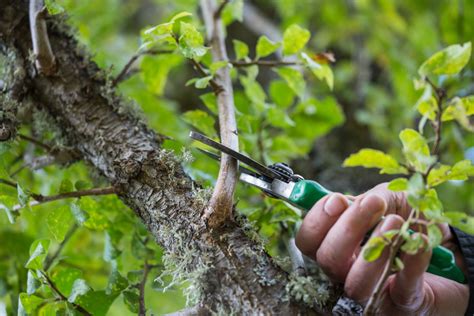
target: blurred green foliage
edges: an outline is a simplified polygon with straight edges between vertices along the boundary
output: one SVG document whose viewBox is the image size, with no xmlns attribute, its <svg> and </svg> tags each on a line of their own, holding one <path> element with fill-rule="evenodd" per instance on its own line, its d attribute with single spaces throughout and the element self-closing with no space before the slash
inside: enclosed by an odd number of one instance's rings
<svg viewBox="0 0 474 316">
<path fill-rule="evenodd" d="M 378 0 L 307 0 L 299 1 L 281 0 L 244 2 L 235 0 L 222 13 L 228 27 L 227 45 L 231 58 L 243 62 L 280 59 L 282 52 L 285 57 L 303 64 L 297 68 L 285 67 L 232 67 L 241 151 L 267 164 L 302 158 L 309 164 L 314 141 L 349 119 L 365 127 L 379 146 L 398 160 L 400 156 L 398 133 L 405 127 L 418 128 L 421 91 L 412 88 L 418 67 L 435 52 L 451 44 L 464 43 L 474 38 L 474 2 L 466 0 L 434 0 L 412 1 Z M 0 304 L 13 314 L 19 310 L 18 301 L 26 312 L 39 308 L 39 314 L 50 315 L 56 310 L 73 312 L 72 305 L 54 301 L 50 286 L 38 284 L 43 268 L 61 292 L 73 302 L 102 314 L 117 315 L 137 313 L 137 285 L 141 281 L 145 262 L 152 267 L 146 286 L 146 307 L 155 314 L 172 312 L 184 307 L 185 300 L 179 288 L 173 287 L 165 293 L 160 290 L 167 285 L 153 281 L 163 270 L 161 259 L 162 252 L 133 213 L 115 196 L 103 196 L 60 201 L 23 209 L 17 219 L 11 211 L 0 214 Z M 187 158 L 190 145 L 187 135 L 190 129 L 196 129 L 216 138 L 216 100 L 208 84 L 215 70 L 229 65 L 212 63 L 205 43 L 198 36 L 205 33 L 199 18 L 198 0 L 113 0 L 91 1 L 63 0 L 52 1 L 51 14 L 61 14 L 62 8 L 67 12 L 80 40 L 99 65 L 114 79 L 133 55 L 159 43 L 153 42 L 160 34 L 155 32 L 149 46 L 143 46 L 148 39 L 145 30 L 170 21 L 178 12 L 189 12 L 193 16 L 182 16 L 171 26 L 174 33 L 186 28 L 185 37 L 175 53 L 143 54 L 132 67 L 130 75 L 117 87 L 122 95 L 139 106 L 151 127 L 170 138 L 164 146 Z M 9 210 L 22 199 L 29 198 L 31 192 L 45 195 L 108 185 L 83 162 L 66 167 L 50 166 L 37 171 L 23 170 L 12 178 L 21 185 L 19 190 L 0 184 L 0 202 Z M 272 255 L 285 256 L 284 239 L 290 235 L 301 214 L 279 201 L 269 199 L 254 189 L 239 185 L 236 195 L 237 208 L 253 222 Z M 473 182 L 448 181 L 436 188 L 447 211 L 474 211 Z M 443 160 L 450 164 L 464 159 L 465 149 L 474 146 L 474 137 L 456 122 L 445 127 L 442 145 Z M 25 162 L 20 157 L 44 155 L 44 150 L 18 139 L 8 144 L 0 144 L 1 158 L 0 178 L 6 178 Z M 436 84 L 443 84 L 449 94 L 464 97 L 474 94 L 474 62 L 472 58 L 462 73 L 454 78 L 441 76 Z M 194 160 L 183 159 L 187 171 L 197 180 L 209 186 L 215 181 L 219 165 L 193 149 Z M 279 29 L 282 38 L 269 38 L 250 32 L 242 4 L 254 6 Z M 36 113 L 37 123 L 20 131 L 54 145 L 62 147 L 61 136 L 41 113 Z M 191 65 L 188 58 L 196 58 L 208 72 L 208 78 L 203 80 Z M 51 265 L 45 266 L 67 236 L 69 240 Z M 330 51 L 336 56 L 336 64 L 331 64 L 319 54 Z M 175 49 L 171 41 L 160 48 Z M 427 130 L 427 139 L 431 144 L 433 135 Z M 364 139 L 356 141 L 363 148 Z M 393 168 L 393 160 L 386 167 Z"/>
</svg>

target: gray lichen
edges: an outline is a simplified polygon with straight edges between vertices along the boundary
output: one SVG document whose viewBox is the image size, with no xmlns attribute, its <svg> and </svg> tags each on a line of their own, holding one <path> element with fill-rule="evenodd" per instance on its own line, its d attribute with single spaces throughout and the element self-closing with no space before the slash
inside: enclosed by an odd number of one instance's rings
<svg viewBox="0 0 474 316">
<path fill-rule="evenodd" d="M 331 294 L 329 283 L 325 282 L 317 277 L 311 276 L 302 276 L 292 273 L 290 275 L 288 284 L 286 285 L 286 289 L 288 296 L 290 300 L 298 302 L 302 302 L 308 306 L 314 308 L 318 307 L 321 308 L 326 306 Z"/>
</svg>

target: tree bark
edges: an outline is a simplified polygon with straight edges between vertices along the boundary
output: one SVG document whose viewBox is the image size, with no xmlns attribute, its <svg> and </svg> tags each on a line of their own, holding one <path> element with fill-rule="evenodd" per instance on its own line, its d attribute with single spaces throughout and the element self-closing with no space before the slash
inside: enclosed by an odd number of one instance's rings
<svg viewBox="0 0 474 316">
<path fill-rule="evenodd" d="M 14 58 L 25 62 L 27 75 L 25 89 L 36 105 L 46 110 L 55 120 L 72 146 L 119 190 L 118 196 L 139 216 L 155 239 L 166 251 L 165 261 L 176 269 L 174 273 L 192 282 L 198 301 L 207 311 L 244 314 L 322 314 L 316 307 L 293 301 L 286 291 L 289 275 L 279 267 L 265 251 L 263 245 L 250 236 L 252 232 L 244 219 L 237 219 L 210 231 L 202 220 L 202 214 L 208 201 L 195 189 L 196 185 L 184 172 L 179 162 L 173 154 L 160 148 L 162 138 L 149 129 L 120 97 L 116 96 L 109 82 L 101 71 L 81 49 L 67 26 L 57 18 L 49 18 L 47 22 L 49 38 L 57 67 L 54 75 L 46 76 L 37 72 L 32 61 L 28 59 L 32 47 L 28 21 L 28 2 L 23 0 L 0 0 L 0 44 L 17 52 Z"/>
</svg>

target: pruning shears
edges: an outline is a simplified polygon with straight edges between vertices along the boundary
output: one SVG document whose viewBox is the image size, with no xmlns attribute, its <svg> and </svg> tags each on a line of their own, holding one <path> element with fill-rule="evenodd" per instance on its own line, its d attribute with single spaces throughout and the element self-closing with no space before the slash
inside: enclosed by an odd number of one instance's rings
<svg viewBox="0 0 474 316">
<path fill-rule="evenodd" d="M 234 158 L 239 161 L 240 180 L 243 182 L 258 188 L 272 198 L 280 199 L 304 211 L 309 211 L 316 202 L 332 192 L 315 181 L 304 179 L 301 175 L 295 174 L 291 168 L 285 163 L 278 163 L 266 166 L 239 152 L 234 150 L 199 133 L 191 131 L 189 136 L 193 139 L 209 146 Z M 427 272 L 461 283 L 466 283 L 466 278 L 460 268 L 456 265 L 454 254 L 448 249 L 442 246 L 438 246 L 432 249 L 432 257 Z M 220 156 L 208 151 L 200 149 L 205 154 L 219 161 Z"/>
</svg>

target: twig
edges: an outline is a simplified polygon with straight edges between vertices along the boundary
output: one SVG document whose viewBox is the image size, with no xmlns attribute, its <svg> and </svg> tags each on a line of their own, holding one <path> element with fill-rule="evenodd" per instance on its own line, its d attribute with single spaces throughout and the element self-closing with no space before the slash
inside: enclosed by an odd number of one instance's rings
<svg viewBox="0 0 474 316">
<path fill-rule="evenodd" d="M 35 63 L 38 71 L 48 76 L 54 74 L 56 71 L 56 61 L 50 43 L 47 32 L 47 28 L 45 20 L 46 10 L 42 0 L 30 0 L 29 13 L 30 28 L 33 46 L 33 51 L 35 55 L 36 59 Z"/>
<path fill-rule="evenodd" d="M 271 60 L 253 60 L 248 62 L 244 61 L 228 61 L 235 67 L 248 67 L 254 65 L 269 67 L 288 66 L 294 66 L 301 65 L 301 63 L 296 61 Z"/>
<path fill-rule="evenodd" d="M 92 316 L 92 314 L 88 312 L 88 311 L 78 304 L 74 302 L 69 302 L 67 297 L 60 291 L 54 283 L 48 276 L 45 272 L 40 270 L 40 272 L 45 279 L 47 284 L 48 284 L 53 291 L 54 292 L 58 295 L 61 300 L 69 303 L 79 312 L 85 315 Z"/>
<path fill-rule="evenodd" d="M 18 134 L 18 136 L 19 138 L 30 142 L 48 151 L 50 151 L 52 150 L 51 146 L 48 145 L 43 143 L 40 141 L 32 137 L 22 134 Z"/>
<path fill-rule="evenodd" d="M 233 206 L 233 195 L 237 181 L 237 174 L 238 168 L 237 161 L 230 156 L 223 154 L 221 160 L 219 173 L 214 191 L 203 217 L 208 221 L 208 225 L 212 228 L 218 227 L 231 217 Z M 238 141 L 232 83 L 228 67 L 223 67 L 216 71 L 216 82 L 224 89 L 217 96 L 221 144 L 238 151 Z M 212 57 L 214 62 L 228 60 L 225 42 L 225 36 L 224 27 L 220 17 L 214 18 L 217 6 L 215 0 L 201 0 L 200 5 L 206 29 L 208 40 L 211 46 Z"/>
<path fill-rule="evenodd" d="M 392 265 L 400 247 L 401 247 L 403 235 L 399 232 L 391 243 L 389 249 L 389 257 L 387 261 L 381 276 L 378 281 L 370 297 L 364 310 L 364 316 L 369 316 L 376 315 L 377 309 L 384 290 L 385 283 L 389 276 L 391 271 Z M 406 222 L 411 222 L 416 213 L 416 209 L 412 209 L 412 210 Z"/>
<path fill-rule="evenodd" d="M 227 5 L 230 1 L 231 0 L 223 0 L 222 2 L 216 10 L 214 14 L 214 19 L 216 20 L 220 19 L 223 11 Z"/>
<path fill-rule="evenodd" d="M 146 316 L 145 294 L 145 287 L 149 272 L 150 272 L 150 265 L 148 265 L 148 263 L 147 259 L 145 259 L 143 271 L 143 276 L 141 281 L 138 287 L 139 291 L 139 310 L 138 315 L 142 316 Z"/>
<path fill-rule="evenodd" d="M 96 188 L 85 190 L 69 192 L 59 194 L 50 196 L 46 196 L 35 194 L 30 194 L 36 200 L 29 203 L 30 208 L 31 207 L 46 203 L 63 199 L 76 198 L 87 196 L 97 196 L 104 195 L 115 194 L 117 190 L 113 185 L 112 187 Z M 17 211 L 23 207 L 20 205 L 15 205 L 12 210 Z"/>
<path fill-rule="evenodd" d="M 194 67 L 202 77 L 205 77 L 209 75 L 204 68 L 200 63 L 193 59 L 191 59 L 191 61 Z M 209 82 L 209 84 L 213 90 L 215 95 L 217 95 L 223 91 L 224 89 L 222 86 L 217 83 L 215 79 L 211 79 Z"/>
<path fill-rule="evenodd" d="M 137 59 L 145 55 L 151 55 L 168 54 L 174 52 L 171 50 L 145 50 L 147 51 L 142 51 L 137 53 L 133 55 L 125 65 L 116 78 L 112 80 L 112 87 L 114 87 L 125 79 L 130 70 L 130 69 Z"/>
<path fill-rule="evenodd" d="M 59 245 L 59 246 L 56 250 L 52 256 L 48 256 L 45 261 L 44 268 L 45 271 L 48 271 L 51 266 L 59 255 L 67 243 L 78 228 L 77 224 L 73 224 L 69 230 L 66 234 L 63 240 Z"/>
</svg>

